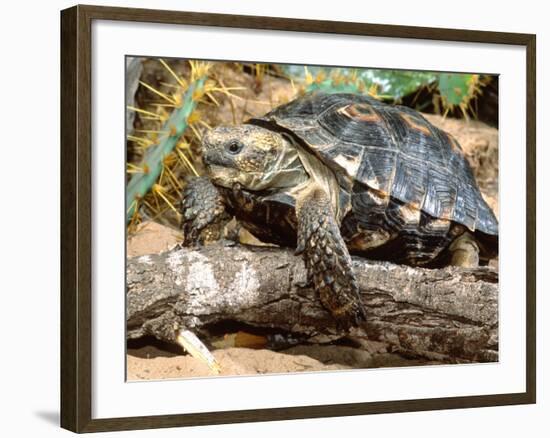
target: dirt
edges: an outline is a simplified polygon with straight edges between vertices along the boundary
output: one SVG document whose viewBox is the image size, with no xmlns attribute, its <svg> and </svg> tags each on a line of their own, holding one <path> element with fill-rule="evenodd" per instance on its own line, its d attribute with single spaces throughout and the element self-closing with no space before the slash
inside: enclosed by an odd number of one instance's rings
<svg viewBox="0 0 550 438">
<path fill-rule="evenodd" d="M 297 91 L 288 80 L 268 75 L 257 76 L 249 74 L 242 74 L 237 65 L 226 63 L 221 63 L 214 66 L 213 75 L 221 85 L 229 89 L 232 97 L 224 96 L 216 98 L 220 104 L 217 111 L 202 112 L 205 119 L 211 126 L 240 124 L 252 117 L 261 116 L 272 109 L 293 99 L 296 95 Z"/>
<path fill-rule="evenodd" d="M 180 232 L 169 227 L 150 221 L 141 223 L 137 227 L 135 233 L 129 236 L 127 244 L 127 257 L 133 257 L 148 254 L 156 254 L 167 251 L 175 246 L 182 240 L 182 236 Z"/>
<path fill-rule="evenodd" d="M 352 368 L 336 364 L 325 364 L 311 357 L 304 355 L 283 354 L 264 349 L 258 350 L 243 348 L 230 348 L 212 351 L 221 368 L 220 376 L 237 375 L 248 375 L 272 373 L 284 373 L 304 371 L 322 371 Z M 129 351 L 127 366 L 127 380 L 167 379 L 172 378 L 218 376 L 206 364 L 188 355 L 178 355 L 168 356 L 154 347 L 144 347 L 142 351 Z M 140 357 L 146 351 L 148 356 Z"/>
<path fill-rule="evenodd" d="M 152 345 L 146 345 L 136 348 L 129 348 L 127 356 L 127 377 L 128 381 L 143 380 L 154 380 L 199 377 L 268 374 L 325 371 L 365 368 L 394 367 L 435 364 L 439 362 L 405 358 L 397 354 L 389 353 L 383 348 L 383 352 L 373 352 L 353 347 L 333 345 L 301 345 L 277 353 L 266 349 L 234 348 L 219 349 L 211 352 L 222 369 L 219 374 L 211 370 L 205 363 L 182 352 L 171 351 Z"/>
</svg>

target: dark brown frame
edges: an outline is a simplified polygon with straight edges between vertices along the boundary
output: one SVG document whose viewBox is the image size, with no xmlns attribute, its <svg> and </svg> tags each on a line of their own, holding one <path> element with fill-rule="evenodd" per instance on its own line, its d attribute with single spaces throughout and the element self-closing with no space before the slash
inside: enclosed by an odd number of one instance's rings
<svg viewBox="0 0 550 438">
<path fill-rule="evenodd" d="M 536 228 L 535 172 L 536 168 L 535 142 L 536 138 L 536 35 L 526 34 L 357 23 L 250 16 L 88 6 L 80 5 L 61 11 L 61 427 L 77 432 L 87 432 L 278 420 L 446 409 L 536 403 Z M 92 366 L 91 361 L 91 246 L 91 180 L 92 176 L 91 135 L 91 24 L 93 20 L 111 20 L 308 32 L 501 44 L 526 46 L 527 56 L 527 139 L 527 253 L 526 392 L 491 395 L 407 400 L 205 413 L 98 419 L 91 419 Z"/>
</svg>

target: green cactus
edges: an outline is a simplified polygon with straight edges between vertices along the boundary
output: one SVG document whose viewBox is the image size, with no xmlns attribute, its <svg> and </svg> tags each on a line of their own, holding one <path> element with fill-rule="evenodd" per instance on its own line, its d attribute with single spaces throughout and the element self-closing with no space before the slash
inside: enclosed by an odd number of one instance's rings
<svg viewBox="0 0 550 438">
<path fill-rule="evenodd" d="M 438 89 L 442 105 L 445 111 L 451 110 L 456 107 L 460 108 L 465 116 L 467 115 L 466 110 L 469 108 L 470 102 L 480 91 L 480 84 L 479 75 L 471 74 L 440 73 L 438 76 Z"/>
<path fill-rule="evenodd" d="M 339 68 L 307 67 L 290 66 L 280 66 L 281 70 L 293 80 L 305 85 L 306 91 L 320 90 L 331 93 L 344 92 L 349 92 L 374 95 L 376 97 L 396 101 L 420 88 L 437 80 L 437 74 L 429 72 L 416 72 L 396 70 Z"/>
<path fill-rule="evenodd" d="M 390 70 L 374 70 L 372 74 L 375 82 L 383 84 L 382 85 L 384 93 L 391 96 L 394 101 L 397 101 L 405 96 L 415 92 L 422 87 L 432 84 L 437 78 L 436 74 L 430 72 L 412 71 Z"/>
<path fill-rule="evenodd" d="M 377 98 L 398 102 L 404 97 L 417 91 L 423 87 L 432 86 L 436 93 L 435 97 L 440 98 L 440 106 L 445 113 L 458 107 L 466 117 L 471 99 L 480 93 L 480 84 L 479 75 L 471 74 L 426 72 L 397 70 L 366 69 L 312 67 L 289 66 L 278 66 L 289 78 L 301 85 L 305 91 L 321 90 L 328 93 L 349 92 L 354 93 L 369 94 Z"/>
<path fill-rule="evenodd" d="M 192 114 L 196 107 L 196 95 L 202 93 L 207 78 L 203 76 L 191 83 L 185 92 L 181 95 L 181 106 L 175 109 L 169 118 L 164 124 L 162 131 L 168 132 L 168 135 L 160 139 L 158 144 L 149 147 L 143 159 L 141 167 L 146 171 L 134 174 L 127 185 L 126 194 L 126 201 L 127 221 L 129 222 L 135 213 L 137 201 L 145 195 L 151 188 L 160 176 L 163 166 L 163 161 L 166 156 L 172 152 L 178 141 L 188 126 L 188 118 Z"/>
</svg>

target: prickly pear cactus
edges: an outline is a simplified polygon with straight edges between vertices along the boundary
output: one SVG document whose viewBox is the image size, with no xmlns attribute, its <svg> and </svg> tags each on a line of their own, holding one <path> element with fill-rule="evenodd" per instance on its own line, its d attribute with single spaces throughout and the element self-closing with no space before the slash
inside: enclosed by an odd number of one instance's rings
<svg viewBox="0 0 550 438">
<path fill-rule="evenodd" d="M 478 74 L 463 74 L 441 73 L 438 76 L 438 88 L 442 109 L 446 112 L 459 108 L 465 117 L 468 117 L 468 109 L 470 109 L 471 102 L 476 96 L 480 94 L 482 83 Z"/>
<path fill-rule="evenodd" d="M 464 117 L 468 117 L 471 107 L 472 100 L 480 94 L 483 84 L 479 75 L 471 74 L 427 72 L 395 70 L 338 68 L 287 66 L 279 67 L 290 79 L 298 84 L 301 92 L 305 92 L 319 90 L 330 93 L 339 93 L 344 92 L 368 94 L 373 97 L 397 103 L 404 97 L 412 94 L 425 87 L 432 89 L 435 108 L 445 114 L 458 108 Z"/>
<path fill-rule="evenodd" d="M 346 92 L 368 94 L 374 97 L 397 101 L 401 98 L 415 91 L 421 87 L 437 81 L 437 74 L 428 72 L 418 72 L 371 69 L 334 68 L 316 67 L 282 66 L 281 68 L 292 80 L 297 82 L 306 91 L 319 90 L 330 93 Z"/>
</svg>

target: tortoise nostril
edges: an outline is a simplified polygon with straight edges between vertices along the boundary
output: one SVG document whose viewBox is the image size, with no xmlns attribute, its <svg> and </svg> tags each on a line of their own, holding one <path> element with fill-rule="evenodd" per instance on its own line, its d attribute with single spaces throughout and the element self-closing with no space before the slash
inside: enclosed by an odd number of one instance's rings
<svg viewBox="0 0 550 438">
<path fill-rule="evenodd" d="M 203 161 L 206 166 L 212 164 L 212 153 L 207 149 L 205 150 L 203 150 Z"/>
</svg>

